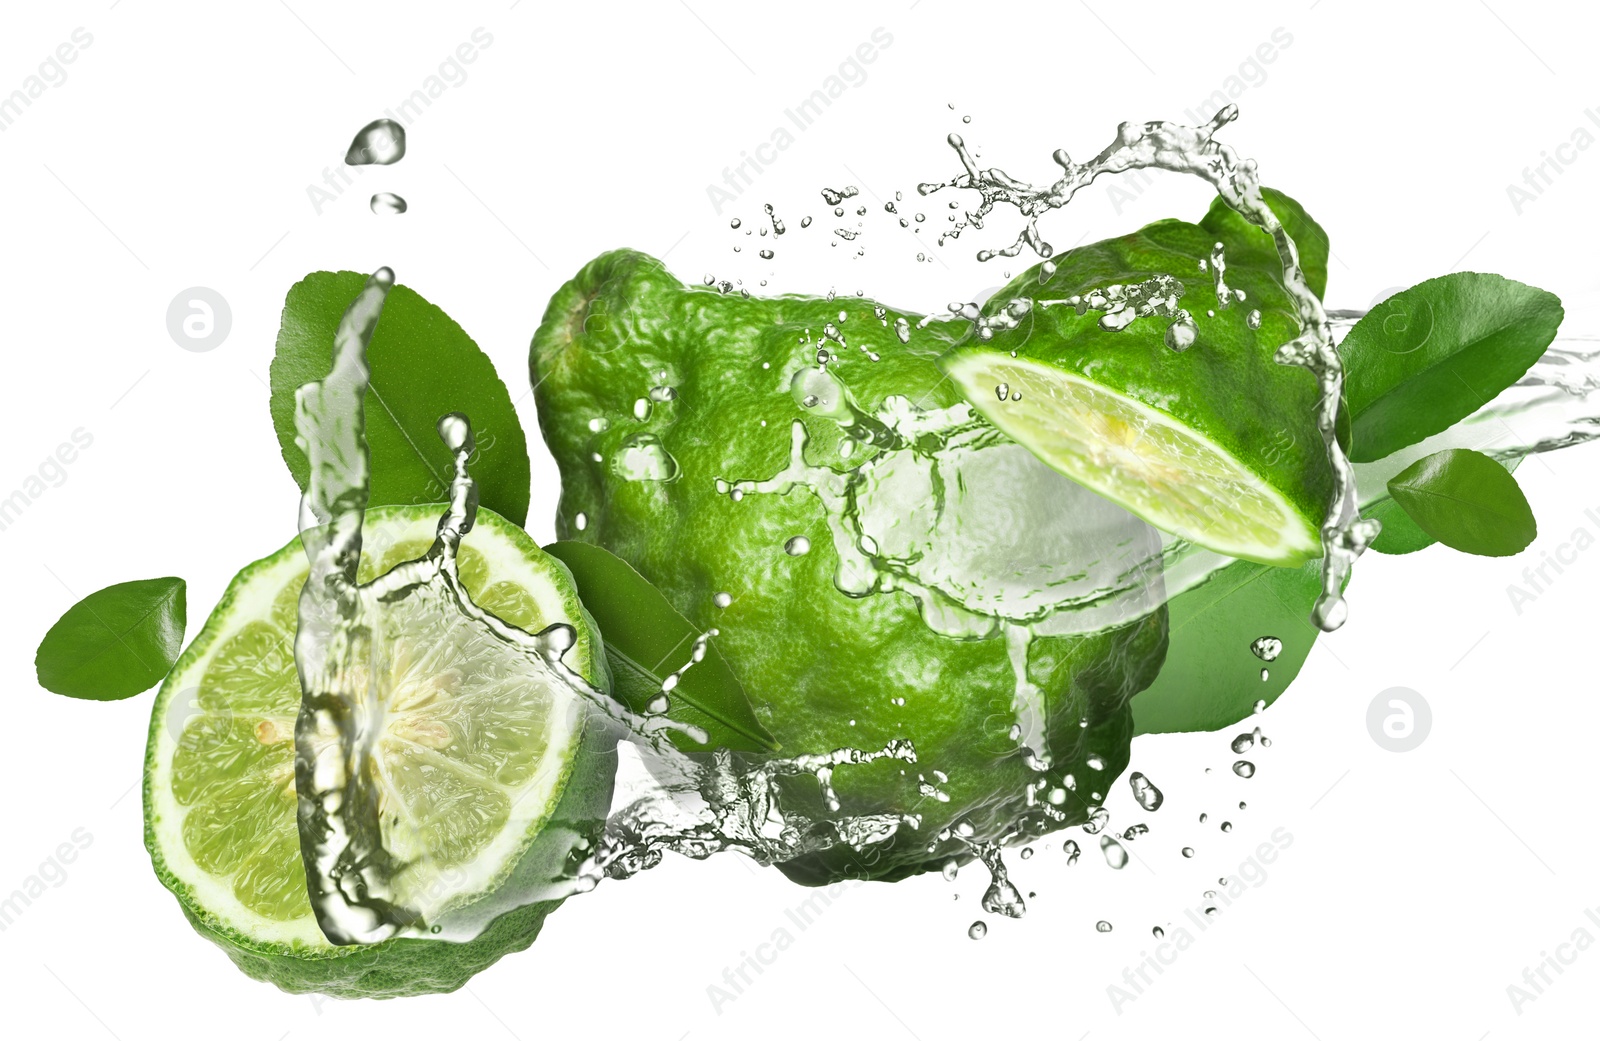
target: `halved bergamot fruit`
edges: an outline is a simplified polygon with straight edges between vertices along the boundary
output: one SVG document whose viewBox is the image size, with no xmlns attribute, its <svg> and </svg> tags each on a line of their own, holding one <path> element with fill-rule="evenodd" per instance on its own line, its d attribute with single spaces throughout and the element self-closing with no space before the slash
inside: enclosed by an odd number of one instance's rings
<svg viewBox="0 0 1600 1041">
<path fill-rule="evenodd" d="M 1078 247 L 1054 259 L 1051 270 L 1026 270 L 982 306 L 992 322 L 940 360 L 947 374 L 985 418 L 1058 472 L 1133 512 L 1153 526 L 1222 554 L 1277 566 L 1296 566 L 1321 553 L 1320 526 L 1331 498 L 1332 474 L 1316 420 L 1320 399 L 1319 380 L 1306 369 L 1276 362 L 1278 347 L 1301 333 L 1296 309 L 1283 286 L 1281 265 L 1267 235 L 1219 205 L 1200 225 L 1165 219 L 1126 236 Z M 1270 196 L 1282 219 L 1298 227 L 1310 224 L 1296 203 L 1276 193 Z M 1180 306 L 1194 339 L 1169 340 Z M 1214 260 L 1225 255 L 1225 284 Z"/>
<path fill-rule="evenodd" d="M 158 875 L 200 933 L 219 944 L 245 973 L 291 991 L 382 997 L 453 990 L 503 955 L 529 946 L 557 901 L 536 901 L 498 915 L 470 942 L 401 938 L 364 946 L 334 946 L 322 935 L 308 900 L 296 816 L 294 729 L 301 698 L 293 651 L 297 600 L 309 568 L 299 539 L 240 572 L 167 679 L 154 705 L 145 769 L 146 842 Z M 510 683 L 474 655 L 479 640 L 430 632 L 386 660 L 393 671 L 389 712 L 377 749 L 383 814 L 402 825 L 412 864 L 398 880 L 411 906 L 432 910 L 490 900 L 514 868 L 524 884 L 531 865 L 565 864 L 565 851 L 603 821 L 610 799 L 615 755 L 586 719 L 580 695 L 561 683 Z M 600 638 L 579 600 L 565 565 L 540 551 L 522 530 L 484 509 L 458 553 L 459 574 L 472 599 L 507 622 L 533 633 L 560 621 L 577 630 L 566 663 L 594 683 L 603 681 Z M 432 543 L 441 506 L 375 508 L 366 514 L 362 581 L 425 553 Z"/>
</svg>

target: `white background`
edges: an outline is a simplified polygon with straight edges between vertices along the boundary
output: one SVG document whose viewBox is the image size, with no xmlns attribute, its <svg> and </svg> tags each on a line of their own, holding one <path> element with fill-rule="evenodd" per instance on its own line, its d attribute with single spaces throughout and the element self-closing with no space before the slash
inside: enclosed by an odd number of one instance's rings
<svg viewBox="0 0 1600 1041">
<path fill-rule="evenodd" d="M 148 866 L 137 791 L 150 695 L 115 704 L 75 703 L 36 686 L 31 653 L 49 624 L 79 596 L 116 581 L 178 573 L 187 579 L 193 633 L 235 569 L 292 536 L 296 497 L 269 424 L 266 379 L 284 290 L 311 269 L 389 266 L 461 323 L 496 361 L 532 436 L 536 420 L 525 373 L 525 348 L 552 290 L 596 253 L 627 244 L 663 256 L 682 277 L 768 278 L 773 291 L 856 291 L 930 309 L 1002 281 L 971 254 L 1015 234 L 1006 220 L 940 249 L 924 239 L 945 219 L 942 199 L 915 202 L 914 184 L 957 172 L 943 136 L 959 129 L 990 164 L 1046 180 L 1056 146 L 1081 159 L 1103 148 L 1122 119 L 1185 118 L 1281 28 L 1292 40 L 1239 82 L 1242 117 L 1224 136 L 1318 217 L 1333 239 L 1329 304 L 1364 308 L 1377 292 L 1462 267 L 1496 271 L 1561 293 L 1571 331 L 1600 332 L 1592 242 L 1600 148 L 1584 152 L 1519 215 L 1506 191 L 1600 107 L 1591 22 L 1570 3 L 1030 4 L 646 4 L 169 3 L 95 1 L 10 10 L 0 38 L 0 94 L 9 93 L 80 26 L 94 41 L 0 136 L 0 197 L 4 197 L 0 497 L 12 492 L 79 426 L 94 443 L 0 538 L 5 563 L 2 894 L 21 884 L 79 827 L 93 843 L 0 937 L 0 1014 L 12 1036 L 151 1038 L 393 1036 L 803 1037 L 1174 1036 L 1549 1038 L 1592 1035 L 1600 950 L 1586 951 L 1534 1001 L 1514 1010 L 1506 988 L 1581 927 L 1600 896 L 1591 794 L 1595 743 L 1594 600 L 1600 553 L 1581 554 L 1550 589 L 1514 612 L 1506 586 L 1581 528 L 1600 535 L 1600 449 L 1574 449 L 1520 469 L 1542 533 L 1522 558 L 1367 557 L 1352 586 L 1352 621 L 1315 651 L 1297 685 L 1262 722 L 1274 743 L 1250 782 L 1229 774 L 1228 733 L 1139 740 L 1134 762 L 1169 794 L 1128 870 L 1110 872 L 1093 851 L 1069 870 L 1056 842 L 1013 870 L 1033 909 L 971 942 L 982 872 L 847 889 L 745 993 L 716 1010 L 706 991 L 811 894 L 733 857 L 665 866 L 566 905 L 535 943 L 448 996 L 359 1004 L 289 996 L 246 978 L 189 927 Z M 368 172 L 318 214 L 306 191 L 337 165 L 354 130 L 415 90 L 479 26 L 493 42 L 413 125 L 404 162 Z M 706 193 L 880 26 L 893 38 L 865 73 L 720 215 Z M 1205 208 L 1204 186 L 1165 179 L 1118 206 L 1098 183 L 1044 228 L 1058 247 Z M 1412 753 L 1380 750 L 1364 724 L 1369 701 L 1395 684 L 1419 690 L 1433 707 L 1433 733 Z M 168 302 L 189 286 L 214 287 L 232 305 L 232 334 L 211 353 L 181 351 L 165 328 Z M 1279 827 L 1293 839 L 1260 883 L 1200 932 L 1183 914 Z M 1197 941 L 1138 998 L 1115 1009 L 1106 989 L 1152 949 L 1152 925 L 1186 925 Z M 865 256 L 830 244 L 819 187 L 863 187 Z M 770 200 L 790 227 L 772 264 L 726 227 L 732 215 L 753 226 Z M 557 489 L 553 467 L 534 434 L 534 535 L 549 538 Z M 920 237 L 891 226 L 877 207 L 897 189 L 930 218 Z M 380 219 L 365 204 L 377 189 L 405 194 L 412 212 Z M 1112 803 L 1121 826 L 1140 818 L 1121 783 Z"/>
</svg>

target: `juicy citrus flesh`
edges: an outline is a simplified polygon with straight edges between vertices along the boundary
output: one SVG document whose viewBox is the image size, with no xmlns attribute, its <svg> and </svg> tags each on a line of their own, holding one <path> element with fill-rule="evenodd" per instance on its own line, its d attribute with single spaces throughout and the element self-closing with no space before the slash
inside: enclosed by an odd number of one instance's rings
<svg viewBox="0 0 1600 1041">
<path fill-rule="evenodd" d="M 317 925 L 306 894 L 296 816 L 293 734 L 301 696 L 293 652 L 297 600 L 308 569 L 298 541 L 242 572 L 162 689 L 156 706 L 146 775 L 150 838 L 164 880 L 211 930 L 303 953 L 334 953 Z M 416 607 L 384 615 L 387 651 L 378 662 L 389 697 L 374 760 L 387 845 L 407 864 L 396 884 L 427 915 L 459 904 L 493 886 L 515 862 L 559 797 L 581 734 L 581 706 L 570 690 L 485 666 L 484 632 L 462 625 L 427 628 L 442 613 L 419 600 Z M 547 570 L 558 566 L 508 523 L 481 512 L 479 524 L 462 545 L 457 561 L 462 583 L 476 602 L 510 624 L 534 633 L 552 621 L 574 621 L 572 596 L 551 583 Z M 369 510 L 362 581 L 427 552 L 438 520 L 434 507 Z"/>
<path fill-rule="evenodd" d="M 1128 509 L 1156 527 L 1222 554 L 1268 564 L 1295 565 L 1320 552 L 1316 522 L 1297 513 L 1284 496 L 1220 445 L 1159 410 L 1079 376 L 1025 359 L 977 353 L 954 360 L 949 372 L 990 421 L 1060 473 Z"/>
</svg>

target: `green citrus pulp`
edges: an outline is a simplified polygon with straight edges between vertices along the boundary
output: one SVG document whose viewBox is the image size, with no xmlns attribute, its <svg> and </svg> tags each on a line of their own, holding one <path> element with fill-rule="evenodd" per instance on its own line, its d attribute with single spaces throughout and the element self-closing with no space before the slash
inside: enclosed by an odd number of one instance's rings
<svg viewBox="0 0 1600 1041">
<path fill-rule="evenodd" d="M 333 946 L 322 936 L 307 898 L 296 817 L 293 734 L 301 697 L 293 652 L 298 597 L 309 569 L 299 539 L 240 572 L 164 684 L 153 708 L 145 771 L 146 843 L 159 876 L 199 932 L 218 943 L 246 973 L 290 990 L 376 998 L 454 989 L 504 954 L 530 945 L 555 902 L 542 901 L 503 914 L 469 942 L 400 938 L 369 946 Z M 492 698 L 488 670 L 474 670 L 473 640 L 450 630 L 395 647 L 388 721 L 377 746 L 383 812 L 406 821 L 407 853 L 429 866 L 400 877 L 408 904 L 434 914 L 486 895 L 519 863 L 561 837 L 553 822 L 603 818 L 609 801 L 613 760 L 585 731 L 580 695 L 558 683 Z M 599 640 L 562 563 L 544 554 L 520 529 L 483 509 L 459 551 L 459 574 L 473 600 L 512 625 L 534 632 L 559 621 L 574 625 L 579 637 L 567 664 L 598 683 Z M 362 581 L 427 552 L 442 507 L 381 507 L 366 513 Z"/>
</svg>

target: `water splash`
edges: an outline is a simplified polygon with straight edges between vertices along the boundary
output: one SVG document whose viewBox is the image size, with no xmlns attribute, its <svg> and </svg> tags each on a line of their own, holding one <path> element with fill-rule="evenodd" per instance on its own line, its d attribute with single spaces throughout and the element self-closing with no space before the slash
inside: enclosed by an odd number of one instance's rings
<svg viewBox="0 0 1600 1041">
<path fill-rule="evenodd" d="M 386 267 L 373 274 L 339 322 L 329 376 L 297 392 L 296 436 L 310 463 L 310 478 L 301 505 L 302 538 L 311 567 L 301 598 L 295 654 L 302 685 L 302 704 L 295 731 L 295 769 L 302 853 L 312 907 L 324 934 L 335 944 L 372 943 L 397 935 L 469 940 L 502 913 L 530 902 L 562 898 L 654 866 L 668 851 L 699 859 L 732 848 L 762 863 L 775 863 L 846 844 L 861 852 L 921 823 L 913 814 L 874 814 L 810 820 L 780 808 L 779 786 L 789 778 L 811 775 L 831 812 L 842 809 L 831 783 L 834 770 L 887 758 L 916 763 L 915 749 L 903 739 L 871 751 L 848 748 L 788 758 L 738 757 L 724 749 L 690 756 L 667 740 L 674 732 L 704 743 L 705 733 L 662 716 L 682 675 L 703 659 L 715 629 L 697 639 L 683 665 L 667 676 L 649 714 L 640 715 L 585 680 L 564 659 L 578 641 L 572 626 L 558 623 L 532 635 L 473 605 L 457 575 L 457 550 L 476 520 L 477 490 L 467 467 L 475 442 L 466 416 L 441 417 L 437 432 L 455 460 L 448 500 L 431 549 L 362 585 L 357 579 L 369 478 L 363 406 L 370 375 L 365 352 L 395 278 Z M 596 726 L 630 749 L 652 780 L 645 790 L 601 821 L 560 822 L 562 845 L 542 876 L 520 864 L 506 882 L 463 906 L 449 886 L 420 889 L 416 877 L 448 878 L 415 826 L 388 811 L 377 744 L 392 707 L 394 681 L 384 664 L 410 641 L 427 654 L 430 639 L 471 645 L 472 676 L 461 681 L 494 683 L 497 696 L 517 700 L 519 691 L 548 690 L 575 712 L 576 734 Z"/>
<path fill-rule="evenodd" d="M 1316 419 L 1334 481 L 1321 531 L 1324 552 L 1321 593 L 1312 611 L 1312 622 L 1327 632 L 1341 627 L 1348 613 L 1341 589 L 1354 563 L 1381 528 L 1375 520 L 1358 517 L 1355 470 L 1337 441 L 1336 420 L 1342 397 L 1343 371 L 1329 318 L 1300 268 L 1297 245 L 1263 198 L 1256 165 L 1213 137 L 1238 116 L 1237 106 L 1229 104 L 1204 126 L 1188 126 L 1162 121 L 1120 124 L 1115 141 L 1091 160 L 1078 165 L 1060 148 L 1052 156 L 1064 172 L 1058 180 L 1040 187 L 1014 178 L 997 168 L 980 169 L 958 134 L 948 138 L 965 171 L 948 181 L 919 184 L 923 196 L 950 187 L 977 190 L 982 201 L 967 214 L 968 223 L 979 229 L 997 204 L 1009 205 L 1027 220 L 1011 246 L 977 253 L 979 261 L 1018 255 L 1025 246 L 1047 261 L 1055 251 L 1042 237 L 1037 225 L 1039 217 L 1067 205 L 1078 191 L 1103 174 L 1153 168 L 1197 176 L 1209 183 L 1228 206 L 1272 236 L 1283 270 L 1283 284 L 1297 312 L 1302 333 L 1277 349 L 1277 362 L 1306 368 L 1317 378 L 1321 394 Z M 1181 334 L 1168 342 L 1177 349 L 1193 340 Z M 1227 286 L 1216 273 L 1219 298 Z"/>
</svg>

